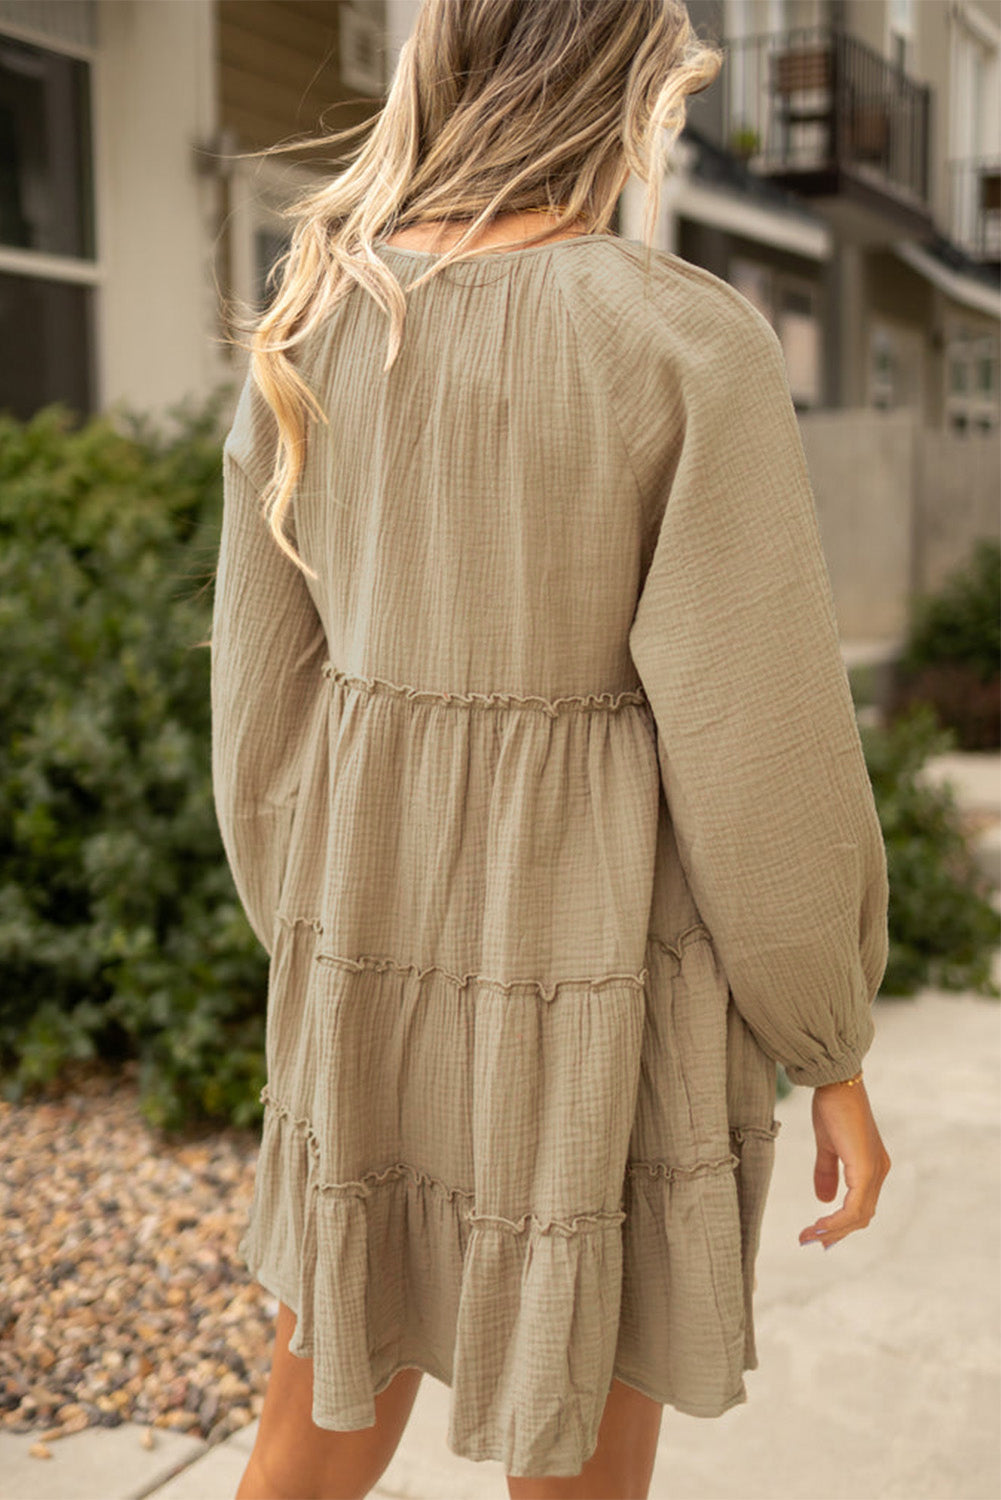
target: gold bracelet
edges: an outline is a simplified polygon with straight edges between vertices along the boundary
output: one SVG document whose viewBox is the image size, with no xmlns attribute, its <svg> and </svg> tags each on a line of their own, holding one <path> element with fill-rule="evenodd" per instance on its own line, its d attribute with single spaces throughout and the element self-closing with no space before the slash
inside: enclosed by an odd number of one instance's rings
<svg viewBox="0 0 1001 1500">
<path fill-rule="evenodd" d="M 850 1086 L 858 1083 L 862 1080 L 863 1074 L 861 1069 L 854 1077 L 844 1080 L 831 1081 L 837 1083 L 846 1084 Z M 820 1085 L 822 1087 L 828 1085 Z"/>
</svg>

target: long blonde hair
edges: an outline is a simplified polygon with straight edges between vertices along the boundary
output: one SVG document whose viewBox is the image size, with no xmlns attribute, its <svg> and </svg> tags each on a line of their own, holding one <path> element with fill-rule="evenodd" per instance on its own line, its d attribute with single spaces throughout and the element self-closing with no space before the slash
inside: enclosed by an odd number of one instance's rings
<svg viewBox="0 0 1001 1500">
<path fill-rule="evenodd" d="M 250 348 L 252 376 L 275 416 L 279 437 L 272 478 L 261 500 L 277 545 L 308 575 L 316 578 L 284 534 L 283 523 L 303 466 L 308 416 L 329 421 L 321 405 L 291 362 L 288 352 L 315 330 L 357 282 L 390 317 L 386 371 L 392 367 L 402 342 L 407 296 L 395 275 L 374 252 L 373 241 L 409 226 L 446 219 L 471 220 L 461 237 L 410 284 L 411 290 L 475 251 L 463 250 L 473 235 L 500 214 L 547 207 L 559 220 L 518 244 L 541 242 L 581 219 L 590 233 L 606 231 L 629 171 L 647 184 L 643 240 L 649 252 L 659 216 L 661 180 L 672 144 L 685 125 L 685 97 L 709 87 L 721 69 L 723 53 L 696 36 L 682 0 L 422 0 L 413 29 L 400 51 L 391 87 L 378 114 L 356 126 L 307 140 L 314 147 L 334 146 L 361 129 L 371 129 L 367 140 L 348 154 L 354 163 L 320 187 L 307 189 L 280 211 L 294 223 L 289 246 L 268 275 L 277 286 L 270 307 L 242 323 L 252 337 Z M 304 147 L 300 140 L 242 156 L 267 156 Z"/>
</svg>

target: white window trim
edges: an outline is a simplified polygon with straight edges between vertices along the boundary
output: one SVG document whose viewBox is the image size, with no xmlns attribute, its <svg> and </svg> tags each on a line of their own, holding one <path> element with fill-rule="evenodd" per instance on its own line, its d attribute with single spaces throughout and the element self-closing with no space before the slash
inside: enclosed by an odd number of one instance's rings
<svg viewBox="0 0 1001 1500">
<path fill-rule="evenodd" d="M 56 52 L 93 63 L 98 55 L 98 45 L 79 43 L 53 36 L 19 22 L 3 18 L 0 22 L 0 34 L 25 42 L 51 52 Z"/>
<path fill-rule="evenodd" d="M 77 284 L 96 285 L 103 281 L 104 273 L 101 261 L 81 259 L 15 247 L 0 245 L 0 272 Z"/>
</svg>

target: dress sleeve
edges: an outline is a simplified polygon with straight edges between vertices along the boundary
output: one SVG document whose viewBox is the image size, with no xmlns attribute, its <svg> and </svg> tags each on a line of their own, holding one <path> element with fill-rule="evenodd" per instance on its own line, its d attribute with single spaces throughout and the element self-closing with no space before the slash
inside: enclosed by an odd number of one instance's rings
<svg viewBox="0 0 1001 1500">
<path fill-rule="evenodd" d="M 724 356 L 713 355 L 682 379 L 680 448 L 630 632 L 631 653 L 654 713 L 661 779 L 690 889 L 720 957 L 734 1002 L 767 1055 L 784 1065 L 791 1082 L 814 1087 L 857 1073 L 875 1034 L 871 1008 L 886 966 L 888 885 L 885 849 L 845 668 L 808 471 L 778 337 L 753 308 L 742 315 Z"/>
<path fill-rule="evenodd" d="M 212 783 L 218 825 L 236 888 L 252 929 L 269 954 L 300 782 L 303 748 L 313 707 L 324 683 L 320 670 L 326 644 L 325 631 L 302 572 L 281 552 L 269 530 L 261 508 L 262 482 L 247 471 L 247 457 L 237 458 L 252 396 L 247 386 L 234 425 L 223 451 L 223 513 L 213 607 L 211 652 Z"/>
</svg>

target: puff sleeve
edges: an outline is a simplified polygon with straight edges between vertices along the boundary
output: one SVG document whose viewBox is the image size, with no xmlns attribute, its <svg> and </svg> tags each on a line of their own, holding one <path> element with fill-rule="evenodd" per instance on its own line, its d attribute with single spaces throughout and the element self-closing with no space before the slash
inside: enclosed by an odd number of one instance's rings
<svg viewBox="0 0 1001 1500">
<path fill-rule="evenodd" d="M 326 642 L 324 629 L 303 573 L 278 549 L 261 509 L 262 461 L 255 449 L 269 421 L 263 399 L 249 374 L 223 452 L 223 512 L 215 585 L 211 639 L 212 784 L 218 826 L 238 894 L 251 927 L 269 955 L 301 777 L 302 753 L 323 681 L 320 669 Z"/>
<path fill-rule="evenodd" d="M 807 467 L 778 338 L 766 320 L 747 304 L 734 321 L 733 336 L 680 378 L 681 443 L 629 635 L 630 651 L 652 707 L 662 782 L 688 884 L 722 962 L 734 1002 L 765 1052 L 784 1066 L 792 1083 L 816 1087 L 855 1074 L 875 1034 L 871 1008 L 886 966 L 888 887 L 885 849 L 856 721 Z"/>
</svg>

